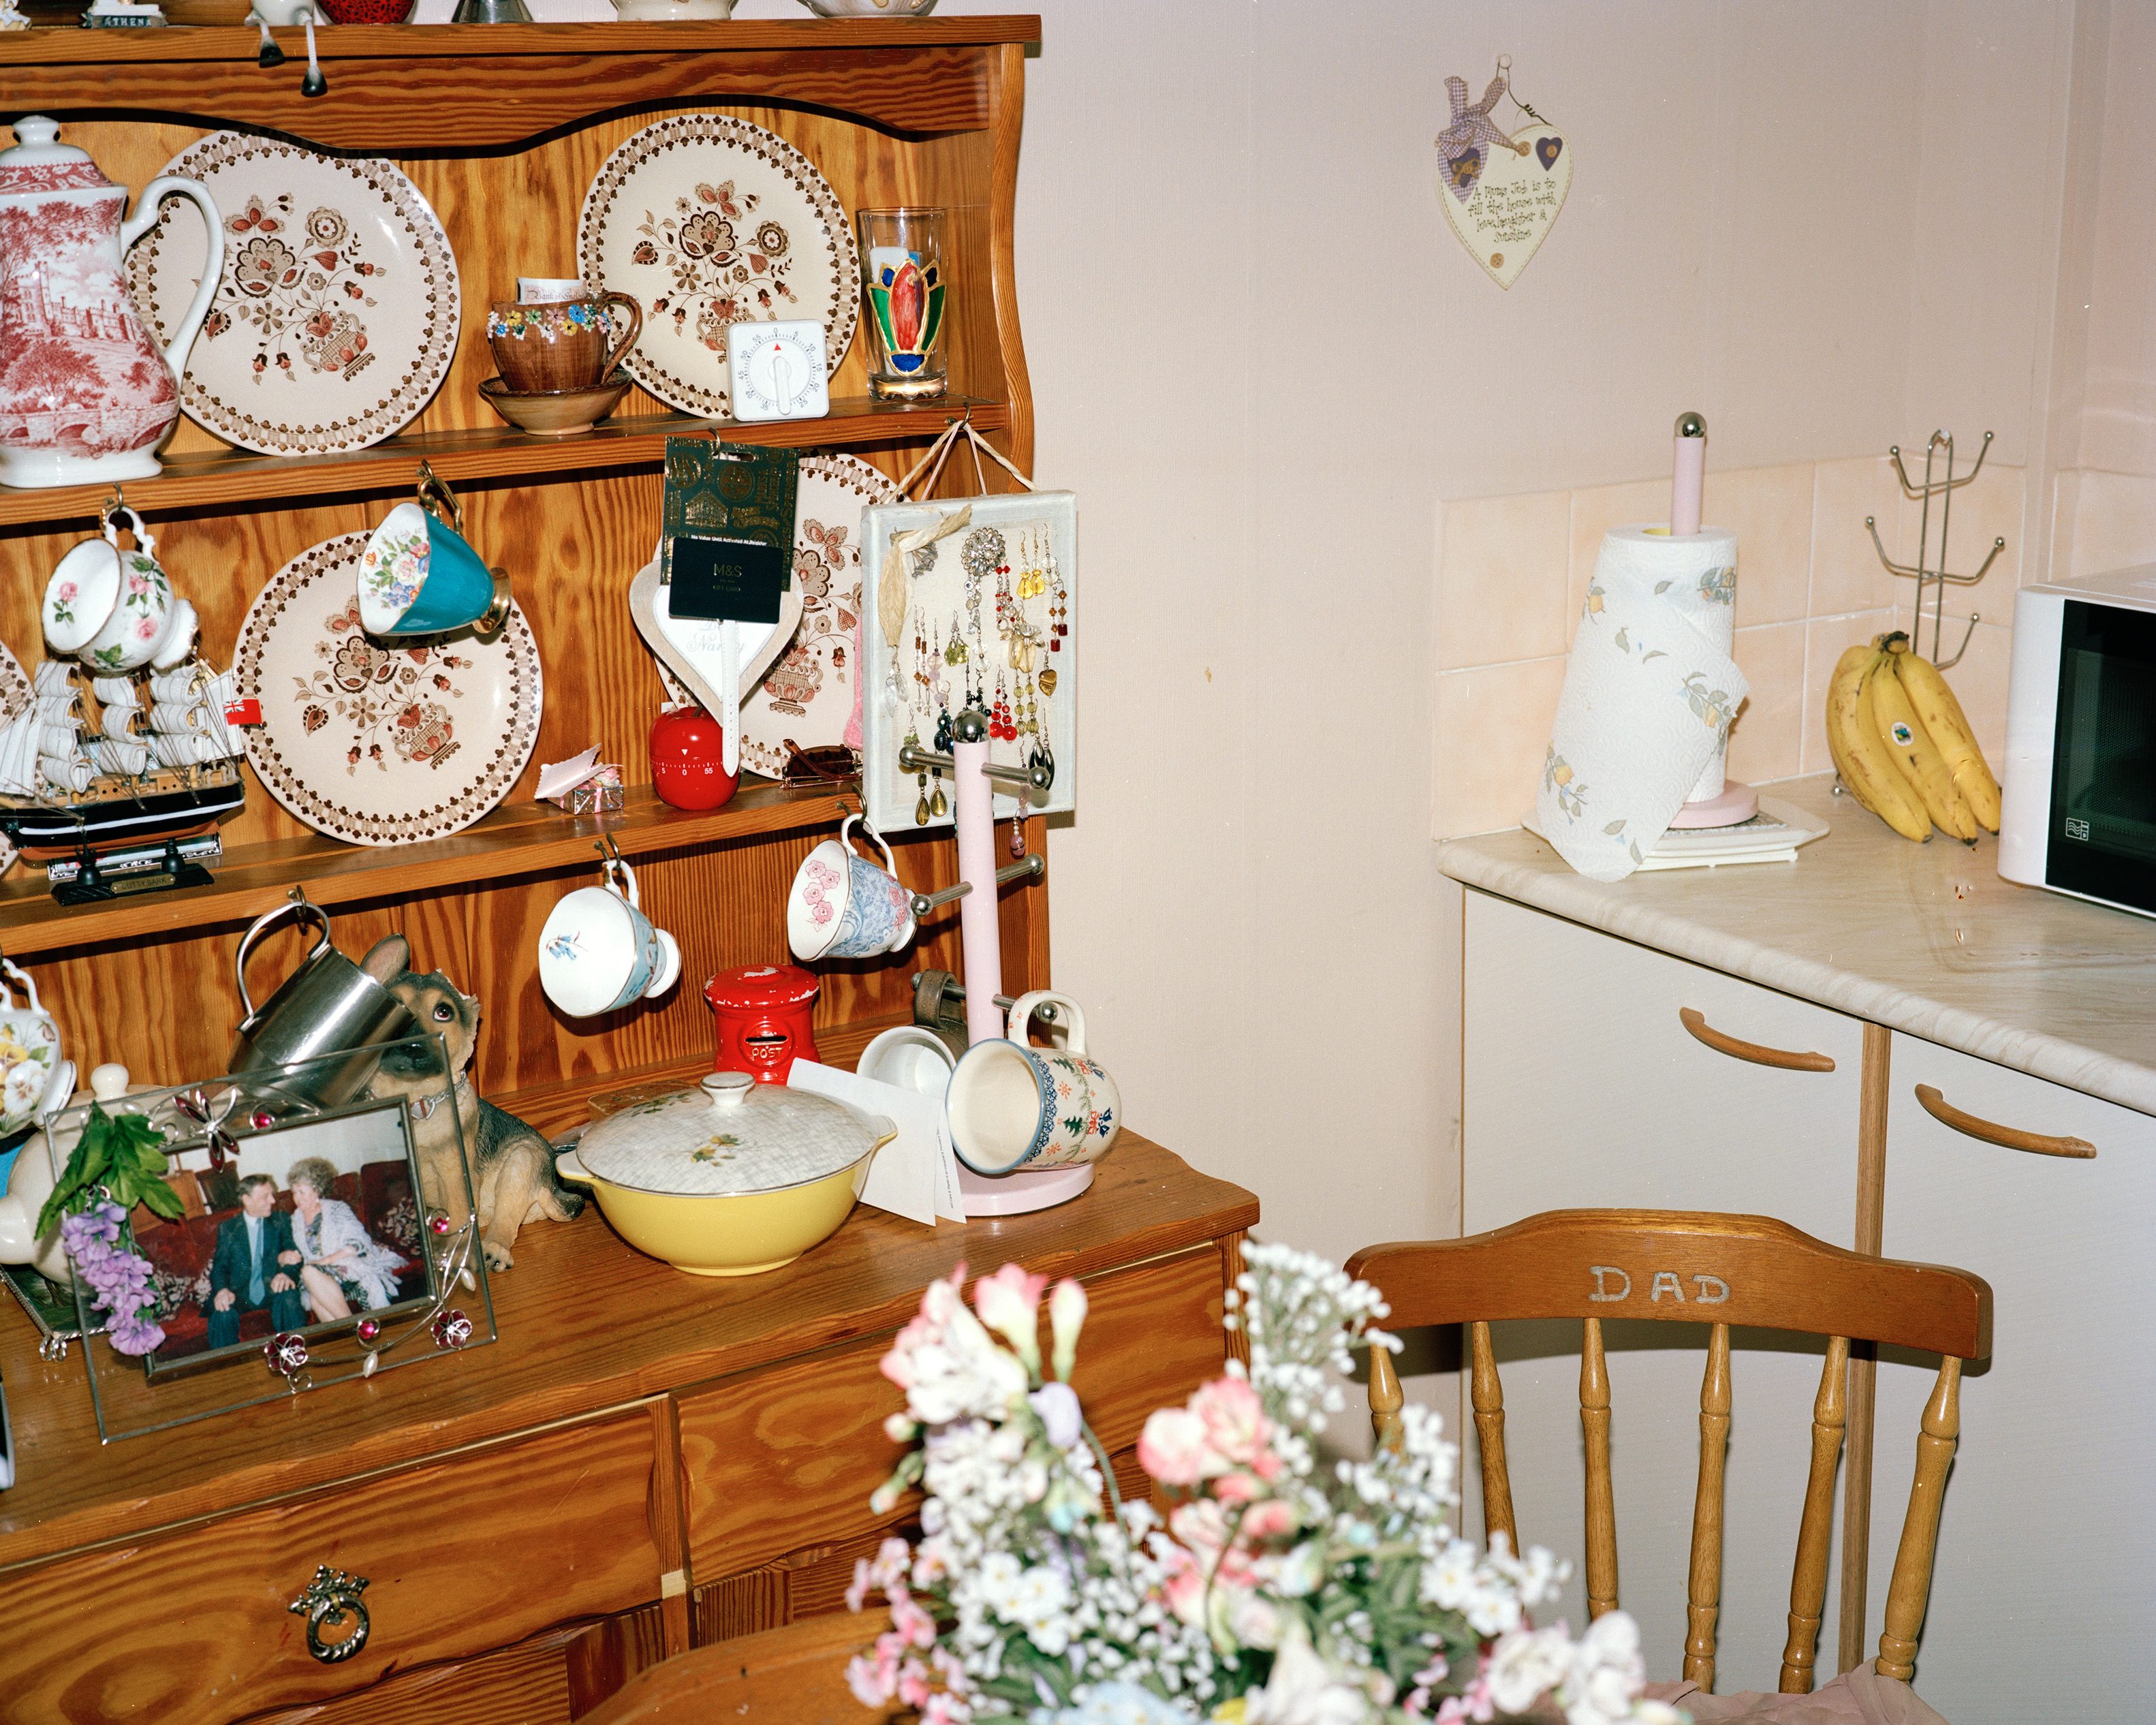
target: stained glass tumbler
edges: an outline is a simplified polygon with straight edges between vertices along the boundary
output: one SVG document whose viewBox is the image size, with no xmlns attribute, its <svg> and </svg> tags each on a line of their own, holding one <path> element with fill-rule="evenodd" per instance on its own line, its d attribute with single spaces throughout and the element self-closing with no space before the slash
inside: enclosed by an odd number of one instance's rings
<svg viewBox="0 0 2156 1725">
<path fill-rule="evenodd" d="M 942 396 L 947 387 L 947 363 L 941 344 L 947 308 L 946 241 L 949 215 L 943 208 L 903 208 L 856 212 L 868 332 L 870 394 L 882 399 L 917 399 Z"/>
</svg>

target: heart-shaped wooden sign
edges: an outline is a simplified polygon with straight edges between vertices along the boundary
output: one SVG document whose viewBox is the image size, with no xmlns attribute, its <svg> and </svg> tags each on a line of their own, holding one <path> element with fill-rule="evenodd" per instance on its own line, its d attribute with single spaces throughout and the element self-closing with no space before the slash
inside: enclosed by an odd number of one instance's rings
<svg viewBox="0 0 2156 1725">
<path fill-rule="evenodd" d="M 791 582 L 781 596 L 778 624 L 693 620 L 672 617 L 667 586 L 660 578 L 660 560 L 657 555 L 632 579 L 629 607 L 637 628 L 656 657 L 721 724 L 724 737 L 723 765 L 727 772 L 737 771 L 740 699 L 752 690 L 790 643 L 801 619 L 804 600 L 799 584 Z M 726 675 L 730 660 L 735 674 Z"/>
<path fill-rule="evenodd" d="M 1513 134 L 1509 148 L 1476 141 L 1458 156 L 1440 162 L 1440 199 L 1454 231 L 1467 251 L 1500 287 L 1509 289 L 1539 248 L 1563 205 L 1573 177 L 1573 154 L 1568 136 L 1558 126 L 1537 123 Z"/>
</svg>

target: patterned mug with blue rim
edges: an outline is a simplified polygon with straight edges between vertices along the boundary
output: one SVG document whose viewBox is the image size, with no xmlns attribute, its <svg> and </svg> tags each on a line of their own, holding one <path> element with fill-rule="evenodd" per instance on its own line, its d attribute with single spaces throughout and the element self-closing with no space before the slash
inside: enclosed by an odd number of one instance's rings
<svg viewBox="0 0 2156 1725">
<path fill-rule="evenodd" d="M 969 1168 L 987 1176 L 1091 1164 L 1108 1152 L 1121 1130 L 1120 1090 L 1102 1066 L 1086 1053 L 1083 1014 L 1070 997 L 1044 989 L 1023 995 L 1010 1006 L 1008 1038 L 977 1041 L 957 1063 L 946 1092 L 947 1112 L 956 1153 Z M 1029 1020 L 1041 1006 L 1053 1003 L 1069 1034 L 1063 1050 L 1031 1046 L 1026 1040 Z"/>
</svg>

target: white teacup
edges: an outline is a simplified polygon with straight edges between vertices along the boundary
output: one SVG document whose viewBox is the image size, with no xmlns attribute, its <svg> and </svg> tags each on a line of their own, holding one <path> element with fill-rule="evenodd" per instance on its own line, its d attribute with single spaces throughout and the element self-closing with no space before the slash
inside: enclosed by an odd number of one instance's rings
<svg viewBox="0 0 2156 1725">
<path fill-rule="evenodd" d="M 133 509 L 123 506 L 107 516 L 100 537 L 83 541 L 64 555 L 49 581 L 41 614 L 48 647 L 56 655 L 78 655 L 83 664 L 107 675 L 124 674 L 149 664 L 167 670 L 185 660 L 197 630 L 197 615 L 189 602 L 173 597 L 167 576 L 155 557 L 155 542 Z M 118 518 L 124 514 L 131 526 L 136 547 L 125 552 L 120 549 Z"/>
<path fill-rule="evenodd" d="M 978 1173 L 989 1175 L 1080 1166 L 1096 1161 L 1113 1145 L 1121 1128 L 1120 1091 L 1101 1066 L 1086 1054 L 1083 1013 L 1068 996 L 1038 990 L 1014 1001 L 1009 1017 L 1009 1037 L 975 1042 L 954 1066 L 947 1092 L 947 1111 L 954 1146 L 961 1160 Z M 1029 1021 L 1037 1008 L 1053 1002 L 1069 1032 L 1065 1050 L 1029 1047 L 1025 1040 Z"/>
<path fill-rule="evenodd" d="M 897 1026 L 880 1033 L 864 1049 L 855 1069 L 860 1075 L 918 1093 L 939 1097 L 945 1095 L 956 1060 L 947 1045 L 931 1029 L 916 1024 Z"/>
<path fill-rule="evenodd" d="M 526 305 L 564 303 L 588 297 L 580 278 L 535 278 L 518 277 L 517 281 L 517 302 Z"/>
<path fill-rule="evenodd" d="M 0 1010 L 0 1135 L 12 1134 L 37 1117 L 65 1065 L 67 1084 L 73 1085 L 73 1067 L 60 1059 L 60 1039 L 51 1014 L 41 1007 L 32 979 L 13 963 L 0 958 L 0 971 L 27 1002 L 26 1005 L 14 1004 L 0 983 L 0 999 L 8 1002 Z"/>
<path fill-rule="evenodd" d="M 654 999 L 672 987 L 682 968 L 679 947 L 671 933 L 654 927 L 641 911 L 635 878 L 628 863 L 615 859 L 606 865 L 607 884 L 572 891 L 556 904 L 540 934 L 538 968 L 542 989 L 552 1003 L 571 1017 L 591 1017 L 620 1009 L 639 999 Z"/>
<path fill-rule="evenodd" d="M 849 814 L 842 822 L 838 837 L 819 842 L 798 870 L 787 903 L 787 928 L 792 952 L 805 963 L 824 957 L 855 958 L 900 952 L 912 940 L 916 926 L 911 892 L 896 879 L 891 848 L 862 816 Z M 850 829 L 856 822 L 882 854 L 882 868 L 859 855 L 846 841 Z"/>
</svg>

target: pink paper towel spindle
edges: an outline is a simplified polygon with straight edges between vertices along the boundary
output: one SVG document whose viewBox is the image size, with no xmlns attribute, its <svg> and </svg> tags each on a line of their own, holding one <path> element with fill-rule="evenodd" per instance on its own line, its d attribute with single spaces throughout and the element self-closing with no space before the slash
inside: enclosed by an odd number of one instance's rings
<svg viewBox="0 0 2156 1725">
<path fill-rule="evenodd" d="M 960 901 L 961 932 L 965 974 L 967 1028 L 970 1042 L 976 1044 L 1005 1035 L 995 997 L 1002 993 L 999 922 L 993 843 L 993 785 L 981 770 L 988 763 L 990 745 L 984 735 L 975 741 L 953 742 L 955 817 L 960 878 L 973 888 Z M 970 714 L 961 716 L 959 726 L 963 729 Z"/>
<path fill-rule="evenodd" d="M 1673 536 L 1697 535 L 1701 530 L 1703 489 L 1704 452 L 1707 432 L 1703 418 L 1694 411 L 1679 415 L 1675 428 L 1672 494 L 1670 532 Z"/>
</svg>

